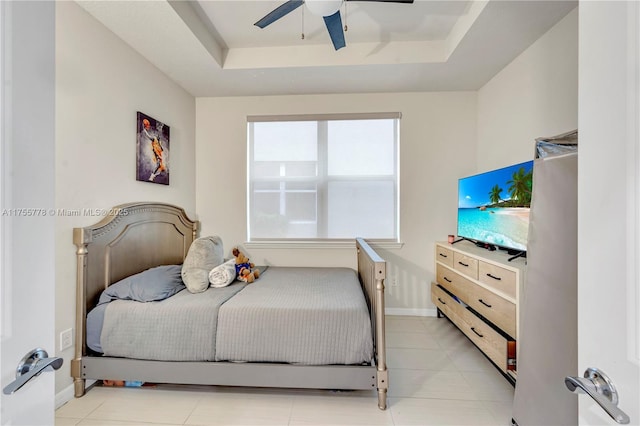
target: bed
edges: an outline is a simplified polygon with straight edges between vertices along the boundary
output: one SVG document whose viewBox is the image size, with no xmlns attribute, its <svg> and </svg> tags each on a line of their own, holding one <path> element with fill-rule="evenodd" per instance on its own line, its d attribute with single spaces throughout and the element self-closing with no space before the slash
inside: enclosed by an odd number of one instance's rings
<svg viewBox="0 0 640 426">
<path fill-rule="evenodd" d="M 182 208 L 164 203 L 130 203 L 112 208 L 111 214 L 95 225 L 74 229 L 73 239 L 77 249 L 76 344 L 71 370 L 76 398 L 85 394 L 85 380 L 130 380 L 159 383 L 350 390 L 377 390 L 378 407 L 386 410 L 388 383 L 385 349 L 384 298 L 385 263 L 363 239 L 356 239 L 357 272 L 347 268 L 295 268 L 269 267 L 254 284 L 236 283 L 224 288 L 197 294 L 181 291 L 157 304 L 138 304 L 148 321 L 155 322 L 149 311 L 163 304 L 176 311 L 184 311 L 184 303 L 202 304 L 202 312 L 189 308 L 190 332 L 196 333 L 195 341 L 208 341 L 202 345 L 183 344 L 185 326 L 179 328 L 179 317 L 165 327 L 158 324 L 157 329 L 171 329 L 176 340 L 171 354 L 163 359 L 152 359 L 159 351 L 154 349 L 153 341 L 170 341 L 166 334 L 149 335 L 136 347 L 146 349 L 147 353 L 127 352 L 122 339 L 104 340 L 112 348 L 124 348 L 122 352 L 96 351 L 87 343 L 87 315 L 97 304 L 104 290 L 125 278 L 160 265 L 179 265 L 184 261 L 192 242 L 197 239 L 198 222 L 190 220 Z M 345 291 L 363 302 L 365 315 L 352 312 Z M 126 301 L 110 302 L 110 316 L 118 309 L 127 309 Z M 311 300 L 324 300 L 322 310 L 313 311 Z M 344 324 L 357 324 L 342 335 L 335 332 Z M 320 326 L 312 330 L 303 324 L 316 323 Z M 352 280 L 355 284 L 344 286 L 345 280 Z M 369 345 L 356 344 L 369 338 Z M 133 317 L 132 323 L 142 322 Z M 212 338 L 201 338 L 212 333 Z"/>
</svg>

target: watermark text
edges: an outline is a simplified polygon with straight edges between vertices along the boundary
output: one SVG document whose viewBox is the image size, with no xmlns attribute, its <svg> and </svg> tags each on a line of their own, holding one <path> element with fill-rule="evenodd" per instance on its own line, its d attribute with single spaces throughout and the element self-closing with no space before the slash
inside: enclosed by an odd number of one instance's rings
<svg viewBox="0 0 640 426">
<path fill-rule="evenodd" d="M 6 209 L 2 209 L 0 213 L 4 217 L 62 217 L 99 217 L 120 214 L 127 214 L 127 212 L 122 210 L 116 209 L 87 208 L 77 209 L 53 208 L 10 208 Z"/>
</svg>

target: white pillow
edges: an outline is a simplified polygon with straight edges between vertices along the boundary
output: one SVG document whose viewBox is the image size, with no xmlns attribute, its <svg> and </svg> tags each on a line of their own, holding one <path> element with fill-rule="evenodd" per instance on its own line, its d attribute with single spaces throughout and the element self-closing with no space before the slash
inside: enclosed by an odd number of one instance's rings
<svg viewBox="0 0 640 426">
<path fill-rule="evenodd" d="M 209 276 L 209 281 L 212 287 L 218 288 L 227 286 L 235 280 L 236 276 L 235 259 L 231 259 L 223 264 L 217 266 L 210 271 Z"/>
</svg>

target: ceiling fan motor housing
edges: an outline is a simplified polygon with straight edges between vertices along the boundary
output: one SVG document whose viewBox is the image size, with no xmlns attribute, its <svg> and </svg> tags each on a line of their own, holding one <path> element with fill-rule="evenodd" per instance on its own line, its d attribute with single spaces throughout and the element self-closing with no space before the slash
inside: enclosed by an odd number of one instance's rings
<svg viewBox="0 0 640 426">
<path fill-rule="evenodd" d="M 342 4 L 343 0 L 305 0 L 305 3 L 309 11 L 313 14 L 317 16 L 330 16 L 337 12 L 340 8 Z"/>
</svg>

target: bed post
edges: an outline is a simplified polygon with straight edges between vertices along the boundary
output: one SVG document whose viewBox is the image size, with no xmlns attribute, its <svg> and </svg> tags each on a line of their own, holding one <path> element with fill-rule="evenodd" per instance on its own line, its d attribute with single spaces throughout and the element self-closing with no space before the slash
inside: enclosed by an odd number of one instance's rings
<svg viewBox="0 0 640 426">
<path fill-rule="evenodd" d="M 85 297 L 87 273 L 86 269 L 88 248 L 87 247 L 90 242 L 91 234 L 80 228 L 74 228 L 73 241 L 77 248 L 76 254 L 77 258 L 76 289 L 76 333 L 74 358 L 71 362 L 71 375 L 74 381 L 74 393 L 75 397 L 80 397 L 84 395 L 85 391 L 85 381 L 82 377 L 82 356 L 84 355 L 85 333 L 86 304 Z"/>
<path fill-rule="evenodd" d="M 378 361 L 377 365 L 378 371 L 378 407 L 382 410 L 387 409 L 387 390 L 389 387 L 389 375 L 387 369 L 387 348 L 385 340 L 384 317 L 384 278 L 376 278 L 376 296 L 378 308 L 376 311 L 376 350 L 378 353 Z M 381 274 L 386 274 L 383 270 Z"/>
<path fill-rule="evenodd" d="M 357 238 L 356 242 L 358 261 L 358 272 L 371 310 L 375 357 L 377 372 L 378 407 L 385 411 L 387 404 L 388 376 L 386 361 L 385 318 L 385 310 L 384 283 L 386 276 L 386 263 L 362 238 Z"/>
<path fill-rule="evenodd" d="M 376 331 L 377 371 L 378 405 L 381 410 L 386 409 L 388 382 L 388 372 L 386 364 L 386 349 L 385 326 L 385 311 L 384 288 L 384 281 L 386 274 L 386 263 L 375 262 L 376 304 Z"/>
</svg>

